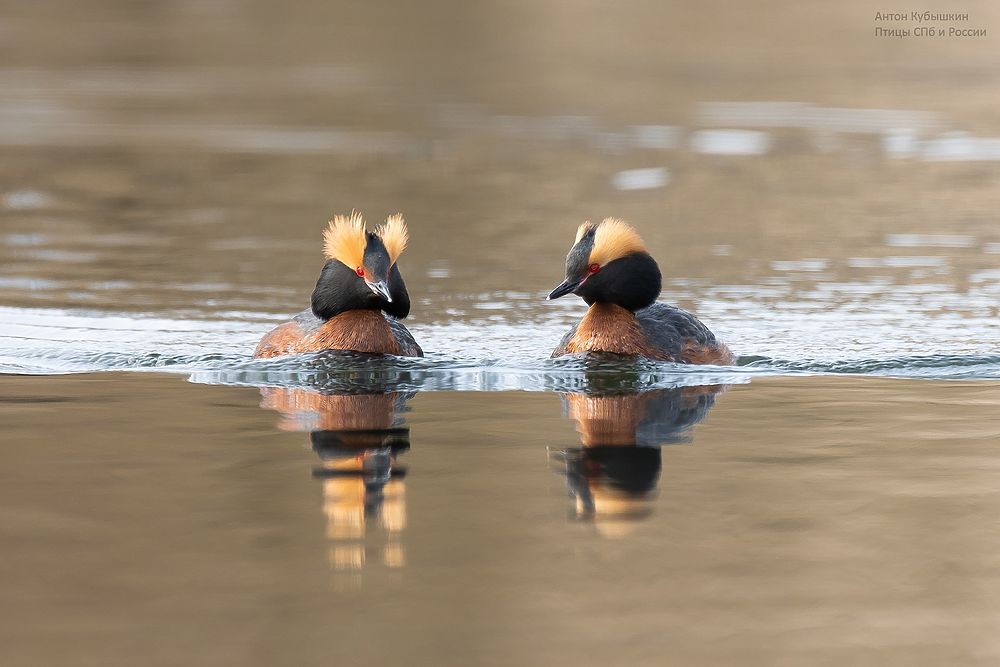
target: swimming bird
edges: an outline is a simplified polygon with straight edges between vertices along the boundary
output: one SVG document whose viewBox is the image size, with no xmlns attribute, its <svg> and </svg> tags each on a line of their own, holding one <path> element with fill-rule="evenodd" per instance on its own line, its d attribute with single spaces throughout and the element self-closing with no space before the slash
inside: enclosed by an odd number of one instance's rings
<svg viewBox="0 0 1000 667">
<path fill-rule="evenodd" d="M 586 314 L 563 338 L 550 356 L 555 357 L 576 353 L 606 353 L 693 364 L 730 364 L 735 360 L 728 347 L 692 314 L 682 309 L 656 301 L 661 289 L 662 280 L 660 270 L 636 230 L 624 220 L 607 218 L 599 223 L 584 222 L 578 229 L 574 243 L 566 258 L 566 279 L 547 296 L 550 300 L 572 293 L 581 296 L 590 307 Z"/>
<path fill-rule="evenodd" d="M 423 356 L 422 350 L 400 320 L 409 314 L 410 300 L 397 262 L 409 239 L 404 218 L 398 214 L 391 216 L 373 231 L 368 231 L 363 217 L 354 211 L 350 216 L 335 216 L 324 232 L 324 252 L 327 259 L 311 297 L 311 307 L 265 335 L 256 348 L 254 357 L 261 358 L 331 349 L 404 356 Z"/>
</svg>

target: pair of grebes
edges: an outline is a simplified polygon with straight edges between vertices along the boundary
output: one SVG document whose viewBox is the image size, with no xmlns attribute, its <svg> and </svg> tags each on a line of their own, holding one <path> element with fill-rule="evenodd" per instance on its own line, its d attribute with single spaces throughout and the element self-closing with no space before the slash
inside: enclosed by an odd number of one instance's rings
<svg viewBox="0 0 1000 667">
<path fill-rule="evenodd" d="M 574 293 L 590 306 L 586 314 L 563 338 L 551 355 L 557 357 L 570 354 L 597 353 L 693 364 L 730 364 L 735 359 L 730 351 L 700 320 L 685 310 L 656 301 L 661 289 L 661 272 L 636 230 L 621 219 L 607 218 L 596 224 L 587 221 L 578 228 L 574 243 L 566 258 L 566 279 L 547 296 L 550 300 Z M 401 321 L 409 314 L 410 300 L 397 263 L 408 242 L 408 231 L 401 215 L 393 215 L 373 230 L 368 230 L 360 213 L 335 217 L 324 232 L 326 262 L 311 297 L 311 308 L 263 336 L 253 356 L 263 358 L 330 349 L 403 356 L 424 356 L 420 347 Z"/>
</svg>

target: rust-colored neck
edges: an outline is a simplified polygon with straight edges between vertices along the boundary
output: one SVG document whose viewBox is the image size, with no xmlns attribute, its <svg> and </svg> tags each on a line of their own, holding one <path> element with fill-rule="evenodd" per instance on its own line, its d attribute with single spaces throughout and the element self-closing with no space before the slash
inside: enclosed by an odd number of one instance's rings
<svg viewBox="0 0 1000 667">
<path fill-rule="evenodd" d="M 280 326 L 265 336 L 258 346 L 254 357 L 273 357 L 279 355 L 321 351 L 329 349 L 353 351 L 363 353 L 401 355 L 401 349 L 384 315 L 379 310 L 351 310 L 339 314 L 325 321 L 316 329 L 304 329 L 295 321 Z"/>
<path fill-rule="evenodd" d="M 591 306 L 577 327 L 574 336 L 566 343 L 566 353 L 600 352 L 636 356 L 643 356 L 654 359 L 666 359 L 665 355 L 652 345 L 642 330 L 633 312 L 615 304 L 605 303 L 597 303 Z"/>
</svg>

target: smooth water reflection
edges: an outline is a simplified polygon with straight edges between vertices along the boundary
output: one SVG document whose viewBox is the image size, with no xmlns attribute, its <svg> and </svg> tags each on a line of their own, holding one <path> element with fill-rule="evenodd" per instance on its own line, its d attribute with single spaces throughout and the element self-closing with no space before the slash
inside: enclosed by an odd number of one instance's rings
<svg viewBox="0 0 1000 667">
<path fill-rule="evenodd" d="M 561 392 L 358 392 L 200 385 L 157 374 L 122 373 L 49 377 L 0 377 L 0 414 L 6 427 L 0 471 L 0 529 L 7 537 L 0 577 L 11 603 L 0 612 L 2 664 L 134 664 L 153 654 L 153 664 L 520 664 L 601 663 L 660 664 L 840 664 L 871 652 L 891 664 L 994 664 L 999 540 L 987 529 L 999 505 L 995 382 L 937 383 L 876 378 L 761 378 L 751 384 L 631 391 L 600 374 Z"/>
<path fill-rule="evenodd" d="M 308 443 L 320 461 L 313 469 L 313 478 L 321 484 L 329 567 L 336 573 L 338 584 L 363 585 L 362 573 L 380 567 L 395 569 L 406 567 L 407 470 L 398 459 L 411 449 L 410 429 L 406 420 L 409 401 L 418 394 L 376 385 L 364 391 L 332 391 L 321 387 L 305 388 L 261 387 L 261 408 L 277 411 L 279 430 L 308 433 Z M 569 520 L 591 522 L 601 536 L 622 539 L 652 514 L 662 470 L 661 446 L 693 443 L 693 427 L 706 419 L 725 385 L 692 386 L 645 391 L 622 389 L 637 384 L 638 376 L 592 373 L 579 390 L 561 393 L 562 417 L 573 421 L 580 440 L 577 446 L 548 448 L 549 463 L 564 478 L 572 503 Z"/>
<path fill-rule="evenodd" d="M 726 388 L 720 385 L 663 389 L 644 392 L 612 392 L 595 387 L 591 390 L 562 394 L 564 414 L 575 421 L 581 446 L 549 451 L 552 460 L 563 464 L 569 493 L 573 500 L 572 515 L 575 519 L 593 521 L 601 534 L 618 537 L 628 533 L 632 524 L 649 516 L 661 474 L 662 462 L 660 446 L 692 442 L 694 425 L 704 420 L 715 403 L 716 395 Z"/>
<path fill-rule="evenodd" d="M 357 576 L 375 560 L 386 568 L 400 568 L 406 565 L 406 552 L 403 537 L 407 522 L 405 469 L 396 460 L 410 448 L 410 434 L 403 416 L 407 402 L 415 393 L 372 390 L 366 393 L 322 393 L 306 389 L 264 387 L 260 406 L 280 412 L 279 429 L 294 431 L 308 431 L 312 449 L 320 459 L 320 464 L 314 467 L 312 476 L 322 484 L 323 499 L 322 510 L 326 520 L 326 537 L 329 543 L 328 563 L 335 572 L 346 574 L 355 585 L 363 581 Z"/>
</svg>

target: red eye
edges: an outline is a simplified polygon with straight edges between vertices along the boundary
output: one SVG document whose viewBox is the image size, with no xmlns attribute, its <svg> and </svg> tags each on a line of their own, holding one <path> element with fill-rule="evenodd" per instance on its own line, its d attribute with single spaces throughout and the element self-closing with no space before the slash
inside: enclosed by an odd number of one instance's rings
<svg viewBox="0 0 1000 667">
<path fill-rule="evenodd" d="M 365 271 L 363 267 L 359 266 L 356 270 L 356 274 L 360 277 L 364 277 L 365 273 Z"/>
<path fill-rule="evenodd" d="M 600 269 L 600 265 L 596 263 L 592 264 L 588 267 L 588 269 L 589 273 L 592 274 L 597 273 Z"/>
</svg>

